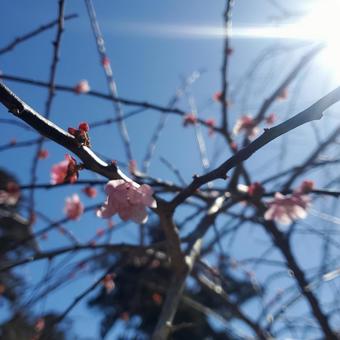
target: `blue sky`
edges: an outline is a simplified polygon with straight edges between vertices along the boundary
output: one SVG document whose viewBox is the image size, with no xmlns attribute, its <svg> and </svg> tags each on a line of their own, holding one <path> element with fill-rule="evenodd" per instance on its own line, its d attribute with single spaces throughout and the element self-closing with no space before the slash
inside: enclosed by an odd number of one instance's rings
<svg viewBox="0 0 340 340">
<path fill-rule="evenodd" d="M 167 26 L 223 27 L 222 14 L 225 1 L 186 0 L 105 1 L 99 0 L 94 2 L 117 84 L 119 95 L 125 98 L 144 100 L 163 105 L 172 97 L 184 77 L 196 70 L 204 70 L 202 76 L 192 88 L 200 116 L 205 119 L 212 117 L 219 121 L 220 107 L 210 99 L 220 89 L 221 81 L 220 69 L 222 61 L 223 39 L 216 37 L 192 37 L 185 35 L 169 35 L 166 31 Z M 300 47 L 301 41 L 276 41 L 272 39 L 236 39 L 231 42 L 234 52 L 231 58 L 230 73 L 231 90 L 236 100 L 231 108 L 231 123 L 235 122 L 237 116 L 245 112 L 254 113 L 264 98 L 277 86 L 301 55 L 308 50 L 308 46 Z M 77 13 L 79 18 L 66 22 L 61 47 L 61 60 L 58 65 L 57 84 L 75 85 L 80 79 L 87 79 L 94 90 L 107 92 L 105 78 L 100 64 L 85 7 L 83 1 L 66 1 L 66 14 Z M 160 156 L 165 157 L 182 171 L 183 175 L 188 182 L 193 174 L 202 172 L 193 132 L 190 128 L 183 129 L 180 117 L 170 116 L 167 129 L 162 135 L 150 172 L 154 176 L 175 180 L 173 176 L 159 160 Z M 0 57 L 0 69 L 5 73 L 44 81 L 48 79 L 55 28 L 19 46 L 12 52 Z M 38 0 L 33 1 L 2 0 L 0 47 L 17 37 L 57 17 L 57 2 Z M 273 143 L 262 150 L 246 163 L 253 171 L 255 180 L 295 163 L 304 155 L 306 148 L 311 149 L 316 143 L 309 127 L 301 127 L 299 131 Z M 58 93 L 53 104 L 51 119 L 62 127 L 77 126 L 80 121 L 95 121 L 113 116 L 113 107 L 108 101 L 66 93 Z M 277 112 L 280 120 L 304 108 L 336 85 L 331 73 L 316 60 L 307 67 L 290 89 L 291 93 L 300 90 L 292 102 L 275 104 L 273 110 Z M 268 24 L 279 12 L 269 1 L 261 0 L 254 1 L 238 0 L 235 5 L 233 18 L 234 26 L 251 26 Z M 159 118 L 159 113 L 148 110 L 143 114 L 130 119 L 127 123 L 135 159 L 139 162 L 143 159 L 146 146 Z M 90 131 L 93 148 L 110 159 L 126 162 L 117 127 L 111 126 Z M 0 166 L 13 171 L 24 185 L 28 183 L 32 156 L 29 148 L 0 153 Z M 57 219 L 62 213 L 65 196 L 73 192 L 73 188 L 62 188 L 51 191 L 38 191 L 37 196 L 37 208 L 48 213 L 49 217 Z M 6 84 L 37 111 L 42 112 L 47 95 L 46 89 L 10 82 Z M 70 316 L 74 320 L 75 332 L 92 339 L 96 337 L 98 327 L 92 327 L 92 321 L 99 316 L 85 310 L 81 303 Z M 233 249 L 236 257 L 245 257 L 261 252 L 264 235 L 258 228 L 239 235 L 243 240 L 243 249 Z M 89 279 L 85 278 L 51 296 L 45 306 L 62 310 L 71 300 L 73 296 L 89 285 Z M 46 145 L 51 157 L 39 163 L 38 182 L 45 183 L 49 181 L 49 168 L 64 157 L 65 150 L 49 141 Z M 83 241 L 88 240 L 103 223 L 90 214 L 78 222 L 68 224 L 69 228 Z M 35 134 L 6 125 L 0 125 L 0 146 L 15 138 L 19 141 L 34 138 Z M 257 69 L 251 84 L 238 82 L 251 67 L 254 60 L 268 48 L 280 51 Z M 136 241 L 136 229 L 133 224 L 116 233 L 115 241 Z M 300 11 L 310 7 L 318 1 L 298 1 L 281 1 L 286 8 L 292 7 Z M 24 269 L 34 281 L 38 278 L 44 265 L 39 263 Z M 331 114 L 319 124 L 323 129 L 320 133 L 327 133 L 338 119 Z M 47 248 L 64 244 L 63 238 L 55 233 L 41 246 Z M 211 158 L 214 147 L 222 147 L 221 141 L 216 137 L 211 138 L 204 132 Z M 279 162 L 279 153 L 288 141 L 294 146 L 283 162 Z M 312 255 L 308 259 L 304 256 L 313 245 L 313 241 L 301 251 L 301 259 L 312 262 Z M 228 151 L 221 149 L 217 158 L 217 164 L 229 156 Z M 95 179 L 96 175 L 83 171 L 81 179 Z M 182 99 L 178 106 L 189 111 L 188 101 Z M 154 34 L 146 29 L 147 25 L 159 28 Z M 6 110 L 0 107 L 0 117 L 6 117 Z M 45 224 L 38 220 L 36 229 L 42 228 Z M 134 108 L 124 107 L 124 112 L 128 112 Z M 259 242 L 247 237 L 248 232 Z M 93 203 L 82 196 L 87 205 Z M 241 84 L 238 89 L 234 84 Z"/>
</svg>

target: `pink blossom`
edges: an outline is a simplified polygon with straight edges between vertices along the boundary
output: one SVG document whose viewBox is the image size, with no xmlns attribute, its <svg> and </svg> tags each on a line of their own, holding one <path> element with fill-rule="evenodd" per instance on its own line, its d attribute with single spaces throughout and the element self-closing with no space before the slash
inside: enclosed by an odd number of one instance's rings
<svg viewBox="0 0 340 340">
<path fill-rule="evenodd" d="M 223 93 L 221 92 L 217 92 L 213 94 L 212 98 L 214 101 L 224 103 L 224 105 L 229 106 L 229 101 L 227 100 L 224 101 L 223 98 Z M 232 51 L 228 49 L 227 52 L 229 56 L 232 52 Z"/>
<path fill-rule="evenodd" d="M 264 215 L 265 220 L 273 220 L 280 223 L 285 224 L 289 224 L 298 219 L 302 219 L 306 218 L 307 214 L 307 209 L 310 203 L 310 198 L 306 195 L 296 192 L 291 195 L 283 195 L 277 192 L 273 200 L 267 202 L 268 209 Z"/>
<path fill-rule="evenodd" d="M 183 119 L 183 126 L 185 127 L 189 125 L 193 125 L 197 123 L 197 118 L 195 114 L 191 113 L 190 114 L 186 114 Z"/>
<path fill-rule="evenodd" d="M 105 68 L 109 67 L 110 65 L 110 59 L 106 56 L 105 55 L 102 59 L 102 64 L 104 67 Z"/>
<path fill-rule="evenodd" d="M 43 160 L 47 158 L 49 154 L 48 150 L 44 149 L 41 149 L 38 154 L 38 159 Z"/>
<path fill-rule="evenodd" d="M 277 99 L 282 100 L 286 100 L 288 97 L 288 88 L 283 88 L 279 94 L 278 93 Z"/>
<path fill-rule="evenodd" d="M 53 165 L 51 171 L 51 184 L 55 184 L 64 183 L 65 181 L 69 181 L 71 183 L 77 182 L 76 181 L 78 177 L 78 172 L 76 162 L 74 158 L 67 154 L 65 156 L 65 160 Z"/>
<path fill-rule="evenodd" d="M 44 318 L 41 318 L 37 320 L 34 327 L 37 332 L 42 332 L 45 327 L 45 323 Z"/>
<path fill-rule="evenodd" d="M 105 229 L 103 228 L 98 228 L 96 231 L 96 237 L 100 238 L 101 237 L 105 234 Z"/>
<path fill-rule="evenodd" d="M 232 55 L 234 51 L 234 49 L 230 47 L 229 46 L 226 50 L 226 54 L 228 55 Z"/>
<path fill-rule="evenodd" d="M 265 119 L 266 123 L 269 125 L 273 125 L 275 122 L 277 118 L 275 113 L 270 113 Z"/>
<path fill-rule="evenodd" d="M 299 192 L 303 194 L 310 193 L 314 188 L 314 181 L 310 180 L 305 180 L 301 183 L 300 187 L 295 191 L 298 192 Z"/>
<path fill-rule="evenodd" d="M 152 188 L 149 186 L 144 184 L 140 186 L 134 182 L 126 182 L 123 180 L 113 180 L 108 182 L 105 188 L 105 191 L 108 196 L 106 201 L 99 211 L 97 211 L 97 217 L 108 218 L 118 213 L 121 219 L 125 221 L 130 219 L 137 223 L 146 223 L 148 216 L 146 211 L 146 207 L 151 207 L 155 208 L 157 206 L 156 202 L 152 196 L 153 192 Z"/>
<path fill-rule="evenodd" d="M 214 134 L 215 130 L 214 130 L 216 126 L 216 123 L 214 118 L 208 118 L 205 122 L 209 128 L 208 132 L 209 136 L 212 136 Z"/>
<path fill-rule="evenodd" d="M 9 182 L 7 185 L 7 189 L 5 190 L 0 190 L 0 204 L 7 205 L 15 205 L 18 201 L 20 197 L 20 189 L 18 185 L 14 182 Z"/>
<path fill-rule="evenodd" d="M 257 124 L 254 119 L 254 118 L 248 115 L 244 115 L 236 121 L 235 125 L 233 129 L 233 133 L 236 135 L 242 132 L 246 132 L 245 133 L 248 138 L 253 138 L 257 135 L 259 130 Z"/>
<path fill-rule="evenodd" d="M 82 80 L 77 84 L 75 85 L 74 90 L 77 94 L 81 94 L 86 93 L 90 91 L 90 87 L 88 81 L 86 80 Z"/>
<path fill-rule="evenodd" d="M 265 190 L 261 184 L 262 183 L 256 182 L 253 183 L 248 186 L 248 187 L 247 191 L 249 196 L 252 197 L 258 198 L 262 196 L 264 194 Z"/>
<path fill-rule="evenodd" d="M 97 193 L 97 192 L 96 188 L 95 188 L 91 186 L 86 186 L 83 190 L 84 194 L 90 198 L 92 198 L 96 197 Z"/>
<path fill-rule="evenodd" d="M 78 194 L 74 194 L 70 197 L 66 197 L 64 211 L 66 215 L 69 219 L 76 220 L 80 218 L 84 211 L 84 206 L 79 197 Z"/>
<path fill-rule="evenodd" d="M 102 281 L 102 283 L 106 290 L 106 293 L 108 294 L 115 288 L 114 277 L 115 279 L 115 274 L 107 274 Z"/>
</svg>

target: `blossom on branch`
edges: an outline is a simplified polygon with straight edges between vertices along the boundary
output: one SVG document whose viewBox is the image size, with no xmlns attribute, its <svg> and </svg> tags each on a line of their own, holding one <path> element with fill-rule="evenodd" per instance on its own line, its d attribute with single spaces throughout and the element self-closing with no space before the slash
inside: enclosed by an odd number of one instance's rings
<svg viewBox="0 0 340 340">
<path fill-rule="evenodd" d="M 212 136 L 214 134 L 216 125 L 216 122 L 214 118 L 208 118 L 205 122 L 209 128 L 208 132 L 209 136 Z"/>
<path fill-rule="evenodd" d="M 96 197 L 97 193 L 97 191 L 95 187 L 90 186 L 86 186 L 83 190 L 84 194 L 90 198 L 92 198 Z"/>
<path fill-rule="evenodd" d="M 83 213 L 84 211 L 84 206 L 79 197 L 78 194 L 74 194 L 70 197 L 67 197 L 65 201 L 65 205 L 64 210 L 65 213 L 68 218 L 74 220 L 78 220 Z"/>
<path fill-rule="evenodd" d="M 78 129 L 71 127 L 68 128 L 68 133 L 75 137 L 76 140 L 79 145 L 83 145 L 88 147 L 92 146 L 90 144 L 90 140 L 88 132 L 89 132 L 89 124 L 86 122 L 81 122 L 78 127 Z"/>
<path fill-rule="evenodd" d="M 38 154 L 38 159 L 43 160 L 47 158 L 49 154 L 48 150 L 44 149 L 41 149 Z"/>
<path fill-rule="evenodd" d="M 102 285 L 103 285 L 105 289 L 107 294 L 110 294 L 111 292 L 115 287 L 114 278 L 115 278 L 115 274 L 114 273 L 112 274 L 107 274 L 102 281 Z"/>
<path fill-rule="evenodd" d="M 59 184 L 67 182 L 72 183 L 76 182 L 78 177 L 78 169 L 77 164 L 74 158 L 68 154 L 65 155 L 65 160 L 62 161 L 52 166 L 51 173 L 51 184 Z"/>
<path fill-rule="evenodd" d="M 306 218 L 307 214 L 307 209 L 310 204 L 310 198 L 306 195 L 300 192 L 295 191 L 292 195 L 282 195 L 281 193 L 277 192 L 274 197 L 271 201 L 267 202 L 268 209 L 264 215 L 265 220 L 273 220 L 280 223 L 285 224 L 289 224 L 298 219 L 302 219 Z"/>
<path fill-rule="evenodd" d="M 233 131 L 234 135 L 238 135 L 239 133 L 244 132 L 247 137 L 250 138 L 255 138 L 259 131 L 259 129 L 256 122 L 254 118 L 248 115 L 244 115 L 236 121 Z"/>
<path fill-rule="evenodd" d="M 306 194 L 311 192 L 314 188 L 314 181 L 310 180 L 304 180 L 301 184 L 299 188 L 298 187 L 297 192 L 301 192 L 302 194 Z"/>
<path fill-rule="evenodd" d="M 191 114 L 186 114 L 183 119 L 183 126 L 185 127 L 189 125 L 193 125 L 197 123 L 197 118 L 195 114 L 189 113 Z"/>
<path fill-rule="evenodd" d="M 7 190 L 0 190 L 0 205 L 4 205 L 11 206 L 16 205 L 21 195 L 19 186 L 14 182 L 8 182 L 6 189 Z"/>
<path fill-rule="evenodd" d="M 265 192 L 265 190 L 263 186 L 259 182 L 255 182 L 251 184 L 250 184 L 247 189 L 247 192 L 250 197 L 256 198 L 260 198 Z"/>
<path fill-rule="evenodd" d="M 75 85 L 74 90 L 75 93 L 80 94 L 88 93 L 90 90 L 89 82 L 86 80 L 82 80 L 77 84 Z"/>
<path fill-rule="evenodd" d="M 271 113 L 265 118 L 265 122 L 269 125 L 273 125 L 275 123 L 276 119 L 277 118 L 275 113 Z"/>
<path fill-rule="evenodd" d="M 144 184 L 140 186 L 134 182 L 126 182 L 123 180 L 110 180 L 105 187 L 105 191 L 108 196 L 106 201 L 102 207 L 97 212 L 97 216 L 103 218 L 109 218 L 117 213 L 123 221 L 131 220 L 137 223 L 145 223 L 148 217 L 146 207 L 157 208 L 156 200 L 152 197 L 153 191 L 149 185 Z"/>
<path fill-rule="evenodd" d="M 286 100 L 288 97 L 288 90 L 287 88 L 283 88 L 279 94 L 278 93 L 277 99 L 282 100 Z"/>
</svg>

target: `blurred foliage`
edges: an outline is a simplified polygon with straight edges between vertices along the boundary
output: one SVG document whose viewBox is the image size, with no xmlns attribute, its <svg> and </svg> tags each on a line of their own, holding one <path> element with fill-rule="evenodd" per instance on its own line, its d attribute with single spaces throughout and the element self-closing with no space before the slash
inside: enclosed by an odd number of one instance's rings
<svg viewBox="0 0 340 340">
<path fill-rule="evenodd" d="M 104 268 L 114 265 L 114 280 L 115 286 L 112 291 L 107 291 L 103 286 L 95 297 L 89 301 L 89 306 L 98 310 L 103 314 L 101 325 L 101 335 L 104 339 L 112 329 L 124 323 L 124 332 L 119 335 L 118 339 L 125 340 L 140 340 L 149 339 L 155 328 L 167 290 L 171 281 L 172 271 L 168 259 L 163 252 L 150 253 L 138 256 L 134 255 L 121 257 L 112 256 L 101 261 L 98 265 Z M 237 279 L 232 276 L 227 266 L 221 261 L 215 273 L 207 273 L 204 268 L 196 269 L 192 279 L 188 283 L 174 320 L 176 331 L 172 333 L 171 338 L 175 340 L 194 339 L 239 339 L 227 330 L 219 331 L 214 328 L 211 323 L 211 317 L 217 314 L 229 321 L 233 316 L 233 312 L 229 310 L 222 298 L 211 290 L 201 286 L 195 277 L 202 274 L 223 288 L 232 302 L 239 306 L 256 295 L 258 291 L 250 281 Z M 145 226 L 149 232 L 148 239 L 151 243 L 162 241 L 163 237 L 160 233 L 161 228 L 156 224 Z"/>
</svg>

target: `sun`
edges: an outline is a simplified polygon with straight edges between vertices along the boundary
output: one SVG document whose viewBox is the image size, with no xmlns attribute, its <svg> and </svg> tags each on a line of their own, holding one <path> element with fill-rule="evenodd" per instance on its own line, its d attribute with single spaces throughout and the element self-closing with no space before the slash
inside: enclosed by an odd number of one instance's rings
<svg viewBox="0 0 340 340">
<path fill-rule="evenodd" d="M 321 53 L 319 59 L 325 69 L 326 67 L 336 81 L 340 81 L 340 4 L 340 0 L 320 0 L 307 15 L 292 27 L 298 37 L 312 41 L 324 43 L 325 47 Z"/>
</svg>

